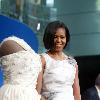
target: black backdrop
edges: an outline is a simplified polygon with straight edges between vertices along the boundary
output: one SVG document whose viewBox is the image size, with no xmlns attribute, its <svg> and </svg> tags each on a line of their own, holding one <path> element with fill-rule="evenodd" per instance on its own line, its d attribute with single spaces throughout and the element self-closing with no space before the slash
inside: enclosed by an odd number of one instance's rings
<svg viewBox="0 0 100 100">
<path fill-rule="evenodd" d="M 94 85 L 95 81 L 95 79 L 98 73 L 99 75 L 100 71 L 100 56 L 82 56 L 80 57 L 75 57 L 76 61 L 78 62 L 79 70 L 79 80 L 80 84 L 81 94 L 88 88 L 92 87 Z"/>
</svg>

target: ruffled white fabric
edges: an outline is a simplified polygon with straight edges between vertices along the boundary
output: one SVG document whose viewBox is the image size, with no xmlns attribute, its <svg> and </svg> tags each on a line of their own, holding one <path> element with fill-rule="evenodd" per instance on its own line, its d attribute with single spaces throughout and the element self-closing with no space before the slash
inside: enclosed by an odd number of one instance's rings
<svg viewBox="0 0 100 100">
<path fill-rule="evenodd" d="M 76 70 L 75 66 L 76 62 L 73 58 L 69 57 L 65 57 L 65 59 L 63 60 L 56 60 L 50 57 L 48 54 L 44 53 L 42 55 L 45 59 L 46 63 L 43 79 L 43 86 L 42 93 L 46 98 L 47 96 L 47 100 L 74 100 L 73 91 L 73 90 L 72 86 L 74 81 Z"/>
<path fill-rule="evenodd" d="M 1 44 L 8 40 L 13 40 L 15 41 L 25 49 L 26 50 L 21 51 L 11 54 L 4 56 L 0 58 L 0 62 L 1 66 L 4 71 L 4 84 L 0 89 L 0 100 L 40 100 L 40 95 L 37 93 L 36 88 L 37 81 L 38 75 L 42 68 L 41 65 L 41 60 L 39 55 L 37 55 L 25 41 L 16 37 L 9 37 L 5 39 Z"/>
</svg>

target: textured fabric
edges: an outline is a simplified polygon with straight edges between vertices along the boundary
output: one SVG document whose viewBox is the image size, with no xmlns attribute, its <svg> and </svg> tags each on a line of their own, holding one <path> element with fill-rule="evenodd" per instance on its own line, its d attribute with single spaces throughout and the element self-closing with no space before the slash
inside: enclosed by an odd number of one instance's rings
<svg viewBox="0 0 100 100">
<path fill-rule="evenodd" d="M 76 62 L 73 58 L 69 57 L 66 56 L 64 60 L 56 60 L 49 56 L 48 54 L 44 53 L 41 55 L 45 58 L 46 64 L 43 77 L 43 86 L 42 93 L 46 98 L 47 96 L 47 100 L 74 100 L 73 91 L 73 90 L 72 86 L 74 81 L 76 70 L 75 66 Z"/>
<path fill-rule="evenodd" d="M 35 53 L 30 47 L 27 43 L 24 42 L 24 40 L 22 40 L 16 37 L 10 37 L 5 40 L 9 40 L 13 39 L 15 41 L 19 41 L 20 45 L 24 45 L 23 46 L 25 50 L 21 51 L 11 54 L 4 56 L 0 58 L 0 64 L 2 68 L 4 71 L 4 84 L 0 89 L 0 100 L 40 100 L 40 95 L 37 93 L 36 88 L 37 81 L 38 75 L 42 68 L 41 69 L 41 65 L 40 56 Z"/>
</svg>

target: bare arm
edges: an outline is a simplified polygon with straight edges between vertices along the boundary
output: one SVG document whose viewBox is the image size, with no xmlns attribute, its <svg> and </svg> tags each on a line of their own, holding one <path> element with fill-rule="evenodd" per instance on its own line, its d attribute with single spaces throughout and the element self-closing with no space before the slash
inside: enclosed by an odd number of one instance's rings
<svg viewBox="0 0 100 100">
<path fill-rule="evenodd" d="M 9 40 L 7 41 L 6 41 L 1 45 L 0 50 L 0 57 L 14 53 L 19 51 L 24 50 L 21 46 L 14 41 L 13 40 Z"/>
<path fill-rule="evenodd" d="M 42 57 L 41 56 L 42 66 L 42 71 L 40 72 L 38 77 L 37 84 L 36 88 L 39 94 L 41 94 L 42 84 L 43 79 L 43 75 L 45 63 L 45 59 Z M 41 100 L 45 100 L 45 97 L 41 95 Z"/>
<path fill-rule="evenodd" d="M 76 72 L 74 81 L 73 88 L 73 92 L 75 100 L 81 100 L 80 89 L 79 83 L 78 72 L 78 65 L 76 65 Z"/>
<path fill-rule="evenodd" d="M 38 76 L 36 89 L 39 94 L 41 94 L 42 84 L 42 78 L 43 72 L 41 71 Z"/>
</svg>

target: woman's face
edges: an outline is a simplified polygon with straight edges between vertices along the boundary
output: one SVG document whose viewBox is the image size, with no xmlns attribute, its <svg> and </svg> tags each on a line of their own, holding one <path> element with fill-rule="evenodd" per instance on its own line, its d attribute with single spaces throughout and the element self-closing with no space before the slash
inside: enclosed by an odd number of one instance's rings
<svg viewBox="0 0 100 100">
<path fill-rule="evenodd" d="M 64 28 L 61 28 L 57 29 L 57 30 L 54 36 L 54 50 L 58 52 L 62 51 L 66 43 L 66 33 L 64 32 L 66 32 Z"/>
</svg>

